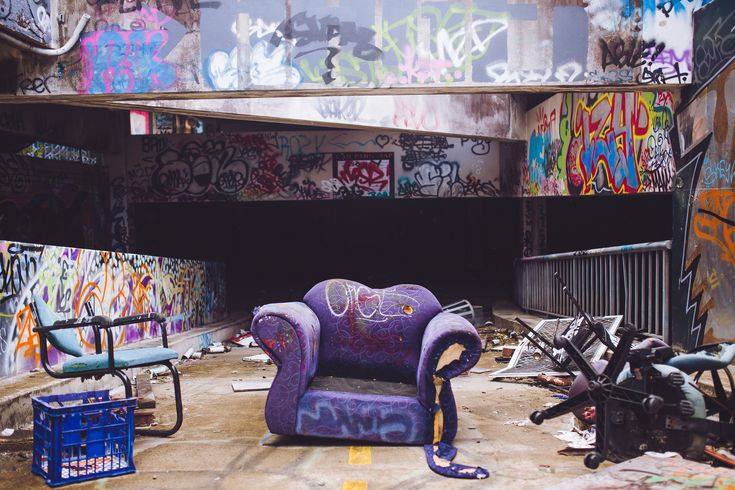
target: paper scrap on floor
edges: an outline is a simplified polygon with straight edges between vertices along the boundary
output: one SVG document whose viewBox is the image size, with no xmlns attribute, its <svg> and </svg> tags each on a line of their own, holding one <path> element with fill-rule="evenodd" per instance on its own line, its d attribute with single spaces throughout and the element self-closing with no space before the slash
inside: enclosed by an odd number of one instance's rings
<svg viewBox="0 0 735 490">
<path fill-rule="evenodd" d="M 248 362 L 252 362 L 271 363 L 271 360 L 266 354 L 262 353 L 264 354 L 259 354 L 250 356 L 246 356 L 242 358 L 242 360 Z"/>
<path fill-rule="evenodd" d="M 234 392 L 266 391 L 270 389 L 272 382 L 271 378 L 270 380 L 254 380 L 232 381 L 232 388 Z"/>
</svg>

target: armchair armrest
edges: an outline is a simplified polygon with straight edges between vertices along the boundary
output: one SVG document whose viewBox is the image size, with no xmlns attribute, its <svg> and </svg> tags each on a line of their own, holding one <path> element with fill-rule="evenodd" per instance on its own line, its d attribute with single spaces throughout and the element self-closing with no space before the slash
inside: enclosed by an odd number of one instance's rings
<svg viewBox="0 0 735 490">
<path fill-rule="evenodd" d="M 316 315 L 306 304 L 299 302 L 267 304 L 258 309 L 252 322 L 251 330 L 254 339 L 279 368 L 269 393 L 266 405 L 266 421 L 271 432 L 281 434 L 295 434 L 298 401 L 315 375 L 318 363 L 320 332 L 320 324 Z"/>
<path fill-rule="evenodd" d="M 481 340 L 473 325 L 459 315 L 444 312 L 438 314 L 429 322 L 423 336 L 421 351 L 417 373 L 417 385 L 419 401 L 428 408 L 434 407 L 436 394 L 435 378 L 445 381 L 458 375 L 472 368 L 479 360 L 482 350 Z"/>
</svg>

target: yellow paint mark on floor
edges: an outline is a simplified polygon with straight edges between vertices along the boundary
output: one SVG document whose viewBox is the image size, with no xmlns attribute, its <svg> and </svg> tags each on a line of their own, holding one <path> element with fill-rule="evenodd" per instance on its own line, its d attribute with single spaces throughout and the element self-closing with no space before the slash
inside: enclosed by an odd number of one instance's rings
<svg viewBox="0 0 735 490">
<path fill-rule="evenodd" d="M 368 482 L 363 480 L 346 480 L 343 484 L 342 490 L 368 490 Z"/>
<path fill-rule="evenodd" d="M 366 446 L 350 446 L 349 451 L 349 459 L 348 461 L 350 465 L 367 465 L 371 464 L 371 448 Z"/>
</svg>

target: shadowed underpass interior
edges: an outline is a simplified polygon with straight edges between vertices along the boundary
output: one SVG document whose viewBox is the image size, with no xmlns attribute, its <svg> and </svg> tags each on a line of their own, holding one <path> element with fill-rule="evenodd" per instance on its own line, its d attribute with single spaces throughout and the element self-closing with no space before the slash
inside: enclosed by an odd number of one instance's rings
<svg viewBox="0 0 735 490">
<path fill-rule="evenodd" d="M 494 198 L 486 199 L 365 200 L 278 202 L 160 204 L 139 204 L 131 207 L 136 251 L 149 254 L 226 262 L 229 306 L 240 309 L 275 301 L 300 300 L 308 289 L 320 280 L 335 277 L 351 278 L 376 288 L 405 282 L 425 285 L 445 304 L 465 297 L 477 305 L 489 306 L 494 298 L 511 299 L 513 295 L 513 263 L 521 251 L 521 199 Z M 547 253 L 606 246 L 671 239 L 671 195 L 654 195 L 548 199 Z"/>
</svg>

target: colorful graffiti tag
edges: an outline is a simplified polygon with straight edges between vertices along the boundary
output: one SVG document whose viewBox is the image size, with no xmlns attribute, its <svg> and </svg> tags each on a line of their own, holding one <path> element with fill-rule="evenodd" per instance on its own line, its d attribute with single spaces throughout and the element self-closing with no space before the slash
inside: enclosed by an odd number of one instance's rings
<svg viewBox="0 0 735 490">
<path fill-rule="evenodd" d="M 480 139 L 455 138 L 404 133 L 378 134 L 361 131 L 323 131 L 311 133 L 286 132 L 270 133 L 231 133 L 214 137 L 186 135 L 131 137 L 132 156 L 127 171 L 129 202 L 199 201 L 312 200 L 361 198 L 460 197 L 491 197 L 500 195 L 498 143 Z"/>
<path fill-rule="evenodd" d="M 140 0 L 132 1 L 88 0 L 81 9 L 75 2 L 62 2 L 59 14 L 73 26 L 85 11 L 92 16 L 79 45 L 51 66 L 24 59 L 17 68 L 17 94 L 129 93 L 329 88 L 471 85 L 650 84 L 684 84 L 692 81 L 692 14 L 709 0 L 685 0 L 670 2 L 608 0 L 524 2 L 497 1 L 437 2 L 343 2 L 341 6 L 322 2 L 236 2 L 180 0 Z M 51 21 L 42 1 L 38 12 L 25 15 L 21 23 L 48 37 Z M 0 3 L 0 25 L 14 9 L 28 10 L 23 1 L 5 0 Z"/>
<path fill-rule="evenodd" d="M 84 303 L 91 302 L 96 313 L 115 317 L 156 311 L 168 318 L 169 332 L 179 332 L 221 318 L 225 313 L 224 265 L 179 259 L 2 241 L 0 245 L 0 378 L 37 368 L 40 362 L 39 337 L 32 331 L 34 324 L 29 305 L 35 293 L 41 295 L 52 309 L 64 318 L 85 316 Z M 154 323 L 115 328 L 114 337 L 115 345 L 122 345 L 159 334 Z M 86 352 L 94 352 L 93 335 L 89 329 L 79 329 L 80 340 Z M 65 356 L 52 348 L 50 354 L 52 363 L 63 360 Z"/>
<path fill-rule="evenodd" d="M 732 300 L 735 290 L 735 187 L 732 182 L 735 165 L 735 107 L 731 98 L 735 91 L 735 54 L 732 35 L 723 31 L 723 25 L 733 26 L 732 4 L 726 0 L 715 0 L 712 4 L 696 13 L 697 38 L 701 41 L 694 53 L 698 84 L 684 98 L 676 119 L 676 128 L 682 155 L 678 159 L 677 184 L 674 190 L 674 233 L 672 251 L 672 337 L 675 343 L 685 348 L 735 339 L 735 307 Z"/>
<path fill-rule="evenodd" d="M 621 93 L 590 94 L 558 94 L 528 112 L 528 152 L 527 163 L 523 169 L 523 194 L 527 196 L 543 195 L 547 196 L 560 195 L 621 194 L 644 192 L 665 192 L 670 190 L 675 168 L 669 132 L 673 125 L 672 99 L 670 92 L 650 93 Z"/>
</svg>

